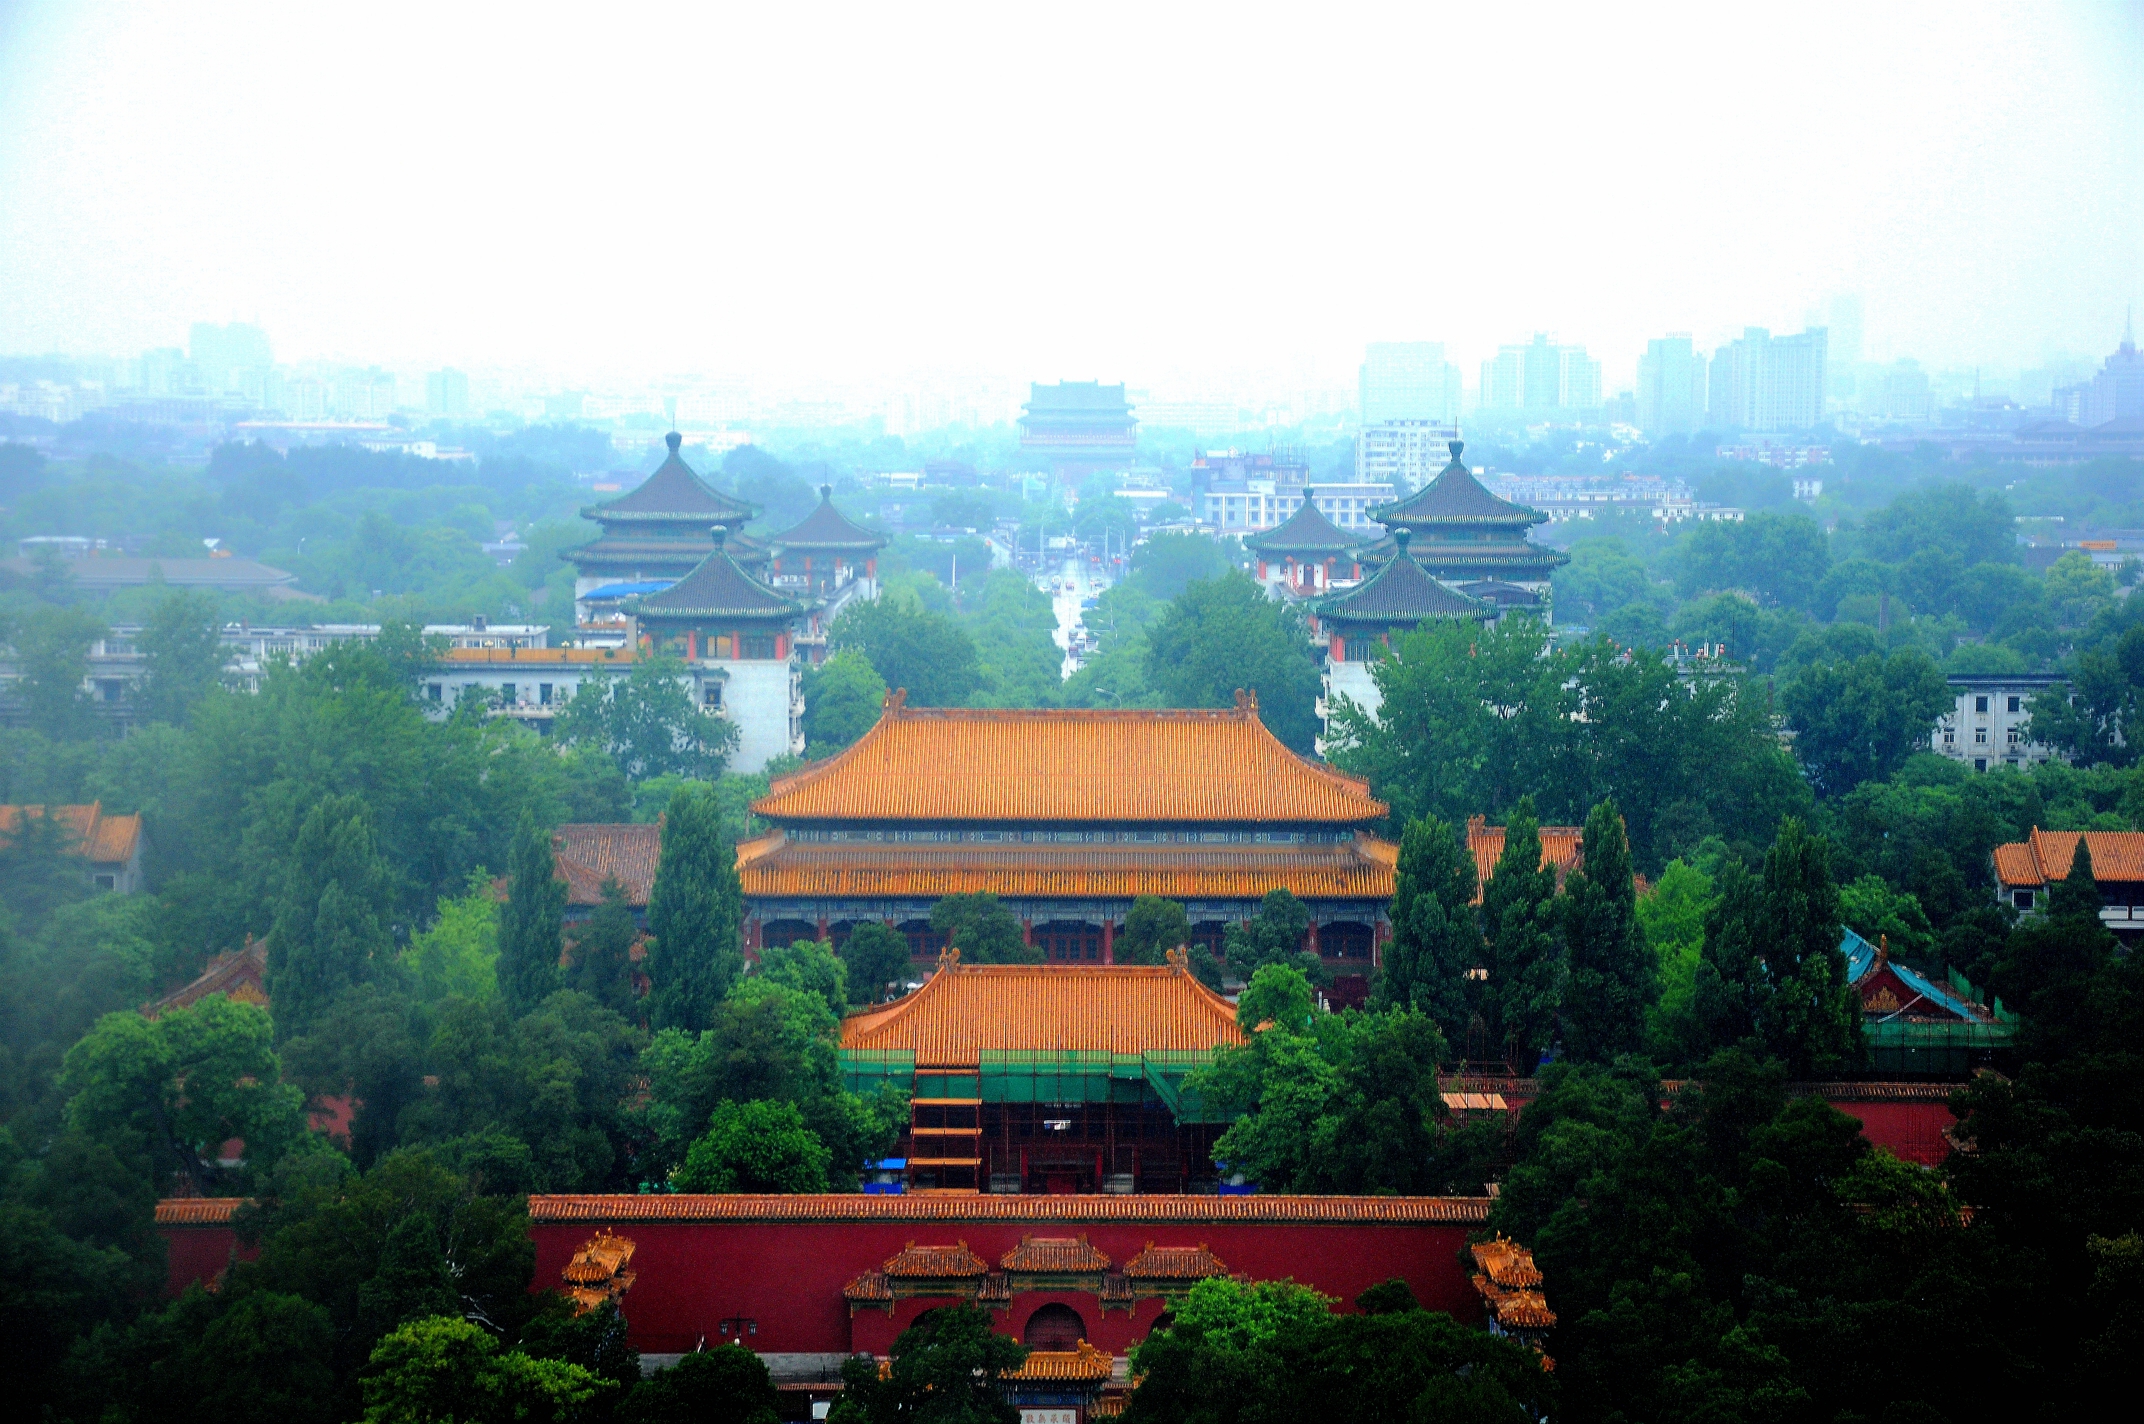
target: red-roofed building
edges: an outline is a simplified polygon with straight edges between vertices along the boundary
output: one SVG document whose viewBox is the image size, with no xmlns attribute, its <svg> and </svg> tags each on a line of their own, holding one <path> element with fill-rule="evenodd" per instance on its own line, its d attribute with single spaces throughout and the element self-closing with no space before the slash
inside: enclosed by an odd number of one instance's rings
<svg viewBox="0 0 2144 1424">
<path fill-rule="evenodd" d="M 2094 876 L 2101 896 L 2101 922 L 2127 941 L 2144 935 L 2144 832 L 2052 831 L 2033 828 L 2025 841 L 1998 845 L 1991 853 L 1998 900 L 2023 912 L 2044 911 L 2051 885 L 2068 877 L 2080 836 L 2089 848 Z"/>
<path fill-rule="evenodd" d="M 570 924 L 586 919 L 603 900 L 603 884 L 614 877 L 619 883 L 638 924 L 643 924 L 661 852 L 661 826 L 659 822 L 642 824 L 567 823 L 558 827 L 551 836 L 557 877 L 568 886 L 566 920 Z"/>
</svg>

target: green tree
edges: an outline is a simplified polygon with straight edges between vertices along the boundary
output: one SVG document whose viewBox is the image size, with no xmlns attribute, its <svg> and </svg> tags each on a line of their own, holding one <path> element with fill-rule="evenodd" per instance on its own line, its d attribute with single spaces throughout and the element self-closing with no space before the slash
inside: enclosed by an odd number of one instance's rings
<svg viewBox="0 0 2144 1424">
<path fill-rule="evenodd" d="M 2084 765 L 2130 766 L 2144 748 L 2144 627 L 2130 627 L 2110 646 L 2081 649 L 2076 656 L 2067 692 L 2035 696 L 2030 702 L 2030 719 L 2024 735 L 2063 750 Z"/>
<path fill-rule="evenodd" d="M 1769 1049 L 1800 1078 L 1828 1077 L 1857 1065 L 1862 1057 L 1860 1007 L 1847 979 L 1841 940 L 1838 891 L 1831 875 L 1828 847 L 1797 820 L 1789 819 L 1766 857 L 1763 882 L 1763 927 L 1759 939 L 1769 987 L 1758 1025 Z"/>
<path fill-rule="evenodd" d="M 562 949 L 562 925 L 567 893 L 566 883 L 558 876 L 550 834 L 525 814 L 508 851 L 508 897 L 497 907 L 499 948 L 496 973 L 501 997 L 509 1010 L 518 1014 L 532 1010 L 556 989 Z"/>
<path fill-rule="evenodd" d="M 1390 917 L 1394 932 L 1375 993 L 1379 1006 L 1410 1006 L 1429 1016 L 1447 1036 L 1463 1043 L 1475 1008 L 1468 974 L 1484 965 L 1483 939 L 1472 902 L 1478 892 L 1475 865 L 1450 825 L 1432 816 L 1411 821 L 1402 834 Z"/>
<path fill-rule="evenodd" d="M 743 1103 L 723 1101 L 712 1111 L 707 1132 L 692 1144 L 681 1167 L 671 1175 L 671 1183 L 675 1190 L 691 1192 L 745 1192 L 812 1193 L 828 1191 L 829 1150 L 809 1128 L 794 1102 L 761 1100 Z"/>
<path fill-rule="evenodd" d="M 1282 886 L 1267 891 L 1251 920 L 1229 924 L 1224 935 L 1225 960 L 1230 973 L 1248 983 L 1264 965 L 1283 965 L 1295 969 L 1313 983 L 1329 983 L 1329 973 L 1305 944 L 1311 918 L 1308 906 Z"/>
<path fill-rule="evenodd" d="M 1832 795 L 1842 794 L 1861 782 L 1890 776 L 1916 751 L 1924 748 L 1937 716 L 1952 705 L 1953 697 L 1940 669 L 1924 652 L 1905 648 L 1886 657 L 1871 654 L 1844 664 L 1815 664 L 1800 669 L 1781 687 L 1781 703 L 1796 734 L 1795 750 L 1816 785 Z"/>
<path fill-rule="evenodd" d="M 1686 537 L 1679 551 L 1678 583 L 1686 597 L 1708 590 L 1746 589 L 1772 604 L 1798 608 L 1809 603 L 1830 564 L 1829 546 L 1823 530 L 1810 515 L 1797 511 L 1760 511 L 1739 522 L 1705 522 Z"/>
<path fill-rule="evenodd" d="M 330 795 L 320 800 L 305 817 L 286 858 L 283 883 L 268 944 L 266 979 L 280 1035 L 304 1032 L 342 990 L 367 980 L 393 950 L 387 927 L 392 910 L 390 871 L 378 853 L 372 818 L 364 802 L 354 796 Z"/>
<path fill-rule="evenodd" d="M 650 893 L 648 924 L 650 935 L 642 966 L 650 981 L 647 1010 L 654 1027 L 705 1028 L 712 1020 L 715 1008 L 743 968 L 739 937 L 742 920 L 742 895 L 735 864 L 735 844 L 724 831 L 718 799 L 707 791 L 685 788 L 674 794 L 667 811 L 657 874 Z"/>
<path fill-rule="evenodd" d="M 1014 964 L 1043 962 L 1043 951 L 1025 942 L 1019 921 L 994 893 L 978 892 L 947 896 L 938 901 L 931 910 L 930 923 L 934 932 L 945 936 L 949 945 L 959 950 L 963 962 L 974 964 Z"/>
<path fill-rule="evenodd" d="M 1567 973 L 1554 867 L 1543 864 L 1538 825 L 1530 797 L 1522 797 L 1507 824 L 1503 851 L 1482 893 L 1482 915 L 1488 959 L 1482 1006 L 1488 1045 L 1523 1071 L 1531 1068 L 1550 1044 Z"/>
<path fill-rule="evenodd" d="M 1175 707 L 1229 707 L 1240 690 L 1256 695 L 1262 720 L 1274 735 L 1296 752 L 1309 756 L 1321 727 L 1314 709 L 1320 686 L 1319 666 L 1298 611 L 1289 604 L 1269 599 L 1260 585 L 1241 572 L 1231 571 L 1218 578 L 1189 585 L 1160 620 L 1148 628 L 1147 683 Z"/>
<path fill-rule="evenodd" d="M 615 877 L 607 877 L 601 888 L 602 902 L 580 927 L 573 943 L 568 986 L 622 1017 L 631 1017 L 637 1009 L 631 950 L 638 934 L 624 888 Z"/>
<path fill-rule="evenodd" d="M 1842 923 L 1873 944 L 1887 941 L 1891 955 L 1926 963 L 1934 957 L 1937 945 L 1935 932 L 1917 898 L 1910 892 L 1894 890 L 1881 875 L 1865 874 L 1840 887 L 1840 910 Z"/>
<path fill-rule="evenodd" d="M 69 1127 L 110 1148 L 156 1183 L 183 1183 L 189 1194 L 228 1193 L 243 1187 L 306 1137 L 302 1092 L 285 1083 L 272 1045 L 273 1029 L 267 1013 L 217 995 L 151 1020 L 129 1010 L 106 1015 L 67 1054 L 61 1076 Z M 221 1146 L 235 1137 L 246 1141 L 246 1159 L 234 1168 L 220 1164 Z"/>
<path fill-rule="evenodd" d="M 755 1352 L 736 1342 L 684 1355 L 673 1365 L 638 1383 L 618 1414 L 625 1424 L 777 1424 L 780 1399 L 767 1368 Z"/>
<path fill-rule="evenodd" d="M 556 720 L 556 735 L 565 745 L 593 747 L 609 754 L 634 781 L 667 774 L 711 779 L 720 774 L 740 735 L 734 722 L 696 706 L 684 682 L 683 662 L 671 657 L 645 657 L 635 661 L 625 675 L 586 679 Z"/>
<path fill-rule="evenodd" d="M 824 664 L 805 673 L 803 683 L 804 709 L 803 722 L 808 756 L 816 759 L 832 755 L 853 743 L 879 719 L 887 691 L 886 683 L 865 655 L 852 649 L 835 653 Z"/>
<path fill-rule="evenodd" d="M 1637 919 L 1659 961 L 1661 992 L 1648 1021 L 1649 1046 L 1657 1059 L 1669 1059 L 1679 1052 L 1677 1035 L 1691 1021 L 1696 981 L 1705 941 L 1705 922 L 1715 901 L 1714 880 L 1701 868 L 1679 859 L 1670 862 L 1650 891 L 1636 900 Z"/>
<path fill-rule="evenodd" d="M 433 1316 L 408 1322 L 383 1338 L 374 1349 L 364 1378 L 365 1424 L 430 1424 L 451 1420 L 461 1424 L 502 1424 L 533 1418 L 562 1419 L 579 1416 L 614 1386 L 581 1366 L 554 1359 L 534 1359 L 517 1351 L 502 1351 L 491 1333 L 471 1321 L 447 1316 Z"/>
<path fill-rule="evenodd" d="M 975 644 L 952 617 L 926 610 L 917 599 L 890 591 L 875 600 L 853 600 L 836 618 L 829 635 L 833 653 L 855 652 L 864 658 L 888 687 L 907 690 L 909 703 L 919 706 L 957 706 L 981 684 L 982 676 Z"/>
<path fill-rule="evenodd" d="M 1269 1024 L 1284 1032 L 1297 1033 L 1309 1031 L 1316 1008 L 1316 997 L 1309 981 L 1299 970 L 1284 964 L 1266 964 L 1257 969 L 1238 998 L 1236 1015 L 1239 1026 L 1249 1033 Z"/>
<path fill-rule="evenodd" d="M 18 673 L 16 688 L 31 727 L 54 739 L 76 739 L 92 735 L 96 727 L 91 703 L 82 688 L 88 674 L 89 646 L 108 632 L 104 621 L 82 609 L 38 604 L 15 616 L 6 634 L 14 650 Z"/>
<path fill-rule="evenodd" d="M 262 1424 L 330 1424 L 339 1419 L 332 1359 L 332 1324 L 327 1310 L 298 1296 L 260 1289 L 212 1295 L 197 1286 L 163 1308 L 147 1311 L 124 1330 L 106 1329 L 78 1342 L 66 1368 L 71 1378 L 59 1418 L 211 1424 L 215 1420 Z"/>
<path fill-rule="evenodd" d="M 473 871 L 463 896 L 439 899 L 437 917 L 431 926 L 413 936 L 400 956 L 421 999 L 433 1002 L 453 994 L 483 1002 L 497 996 L 501 909 L 486 872 Z"/>
<path fill-rule="evenodd" d="M 194 705 L 218 686 L 225 661 L 218 623 L 218 603 L 211 593 L 182 591 L 170 594 L 152 608 L 136 644 L 145 659 L 145 675 L 142 694 L 148 718 L 177 725 L 183 724 Z"/>
<path fill-rule="evenodd" d="M 1017 1424 L 1019 1413 L 1001 1392 L 1000 1380 L 1020 1367 L 1028 1353 L 1023 1346 L 994 1330 L 988 1312 L 972 1304 L 959 1303 L 934 1310 L 895 1339 L 885 1377 L 871 1356 L 852 1357 L 842 1365 L 844 1388 L 829 1416 L 829 1424 L 906 1424 L 912 1420 L 931 1424 Z"/>
<path fill-rule="evenodd" d="M 1193 582 L 1219 580 L 1231 571 L 1230 561 L 1217 542 L 1202 534 L 1164 531 L 1155 533 L 1134 549 L 1132 557 L 1133 583 L 1149 597 L 1170 602 L 1181 596 Z"/>
<path fill-rule="evenodd" d="M 846 1012 L 850 1002 L 847 984 L 847 967 L 829 943 L 800 939 L 789 946 L 772 946 L 761 949 L 757 973 L 767 981 L 818 997 L 836 1018 Z"/>
<path fill-rule="evenodd" d="M 1168 951 L 1190 944 L 1192 931 L 1185 909 L 1180 902 L 1155 896 L 1137 896 L 1127 914 L 1124 933 L 1115 939 L 1113 950 L 1116 963 L 1155 965 L 1163 964 Z"/>
<path fill-rule="evenodd" d="M 1659 995 L 1657 963 L 1637 914 L 1633 872 L 1621 815 L 1612 799 L 1594 807 L 1584 826 L 1582 867 L 1572 874 L 1565 894 L 1565 939 L 1568 969 L 1561 1019 L 1565 1047 L 1573 1058 L 1605 1061 L 1639 1046 L 1646 1012 Z"/>
<path fill-rule="evenodd" d="M 877 1003 L 890 994 L 897 994 L 909 968 L 910 954 L 907 939 L 890 927 L 874 920 L 855 924 L 838 952 L 846 968 L 845 980 L 851 994 L 858 1004 Z"/>
</svg>

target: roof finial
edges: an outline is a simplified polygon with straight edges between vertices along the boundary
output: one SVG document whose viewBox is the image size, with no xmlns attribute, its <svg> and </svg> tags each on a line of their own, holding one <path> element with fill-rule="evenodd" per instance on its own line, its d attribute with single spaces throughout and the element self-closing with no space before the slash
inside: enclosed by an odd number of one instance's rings
<svg viewBox="0 0 2144 1424">
<path fill-rule="evenodd" d="M 673 430 L 665 435 L 665 442 L 671 454 L 676 455 L 680 450 L 682 439 L 681 433 Z"/>
<path fill-rule="evenodd" d="M 1459 464 L 1463 448 L 1463 440 L 1454 439 L 1448 442 L 1448 449 L 1454 464 Z"/>
<path fill-rule="evenodd" d="M 1398 552 L 1402 554 L 1407 553 L 1412 531 L 1404 525 L 1393 529 L 1393 536 Z"/>
<path fill-rule="evenodd" d="M 822 501 L 830 504 L 831 498 L 831 484 L 822 484 L 821 489 Z"/>
<path fill-rule="evenodd" d="M 714 546 L 717 550 L 721 550 L 725 544 L 727 530 L 726 525 L 718 523 L 710 527 Z"/>
</svg>

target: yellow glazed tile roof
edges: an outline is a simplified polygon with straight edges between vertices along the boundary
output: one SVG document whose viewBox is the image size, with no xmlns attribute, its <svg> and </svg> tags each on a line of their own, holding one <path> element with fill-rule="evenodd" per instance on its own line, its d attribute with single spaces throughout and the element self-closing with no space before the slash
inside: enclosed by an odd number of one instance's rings
<svg viewBox="0 0 2144 1424">
<path fill-rule="evenodd" d="M 967 966 L 950 956 L 922 987 L 878 1011 L 849 1017 L 842 1024 L 842 1048 L 913 1051 L 920 1066 L 976 1066 L 983 1051 L 1103 1051 L 1119 1053 L 1202 1051 L 1247 1041 L 1230 1004 L 1178 966 Z"/>
<path fill-rule="evenodd" d="M 1111 1259 L 1082 1236 L 1075 1238 L 1054 1238 L 1023 1235 L 1020 1245 L 1003 1255 L 999 1264 L 1007 1271 L 1037 1273 L 1086 1273 L 1108 1271 Z"/>
<path fill-rule="evenodd" d="M 1206 711 L 908 709 L 902 691 L 888 694 L 881 720 L 852 746 L 834 757 L 777 779 L 752 810 L 773 820 L 1131 823 L 1289 823 L 1360 824 L 1382 818 L 1387 806 L 1370 795 L 1366 782 L 1295 755 L 1262 726 L 1254 698 L 1243 697 L 1235 708 Z"/>
<path fill-rule="evenodd" d="M 1353 1225 L 1481 1224 L 1489 1218 L 1490 1197 L 1216 1196 L 1153 1194 L 1042 1196 L 840 1194 L 611 1194 L 533 1195 L 528 1199 L 530 1219 L 535 1223 L 684 1221 L 785 1222 L 1029 1222 L 1055 1229 L 1089 1222 L 1346 1224 Z"/>
</svg>

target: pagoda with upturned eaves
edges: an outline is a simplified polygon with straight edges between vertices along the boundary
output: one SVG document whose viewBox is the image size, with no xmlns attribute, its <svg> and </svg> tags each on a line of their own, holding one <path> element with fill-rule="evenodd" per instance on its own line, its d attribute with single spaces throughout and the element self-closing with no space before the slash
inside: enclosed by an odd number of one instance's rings
<svg viewBox="0 0 2144 1424">
<path fill-rule="evenodd" d="M 1548 521 L 1546 514 L 1505 500 L 1485 489 L 1461 460 L 1463 441 L 1449 441 L 1451 461 L 1439 475 L 1410 497 L 1369 511 L 1370 517 L 1391 530 L 1410 532 L 1412 559 L 1436 579 L 1451 585 L 1493 581 L 1544 594 L 1554 569 L 1569 561 L 1568 555 L 1530 541 L 1528 529 Z"/>
<path fill-rule="evenodd" d="M 580 515 L 602 526 L 603 533 L 593 542 L 562 552 L 575 567 L 576 619 L 587 623 L 593 614 L 616 611 L 625 599 L 657 593 L 686 577 L 712 551 L 711 527 L 720 523 L 733 531 L 726 545 L 729 557 L 749 567 L 766 563 L 766 551 L 758 543 L 734 534 L 758 509 L 710 487 L 680 458 L 681 435 L 674 431 L 665 436 L 668 456 L 642 484 L 621 497 L 583 509 Z"/>
</svg>

